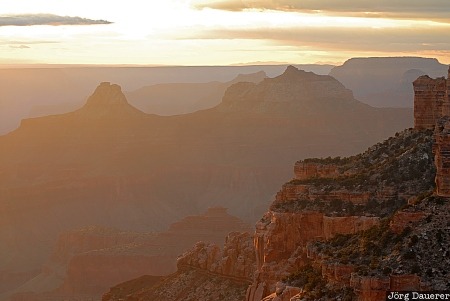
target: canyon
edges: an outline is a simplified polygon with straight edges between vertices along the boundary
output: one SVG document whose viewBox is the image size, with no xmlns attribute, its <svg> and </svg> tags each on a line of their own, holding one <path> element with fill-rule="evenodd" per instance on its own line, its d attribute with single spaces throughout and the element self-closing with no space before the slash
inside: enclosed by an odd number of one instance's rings
<svg viewBox="0 0 450 301">
<path fill-rule="evenodd" d="M 86 96 L 102 81 L 119 83 L 131 104 L 150 114 L 172 115 L 193 112 L 199 109 L 207 109 L 220 102 L 224 87 L 240 74 L 244 75 L 264 71 L 270 78 L 281 74 L 288 65 L 279 65 L 184 67 L 78 66 L 53 65 L 24 68 L 0 68 L 0 134 L 5 134 L 17 128 L 20 124 L 21 119 L 66 113 L 82 107 Z M 433 77 L 445 76 L 446 66 L 433 59 L 414 57 L 351 58 L 339 66 L 310 64 L 294 65 L 298 68 L 324 75 L 329 74 L 353 91 L 356 99 L 375 107 L 413 107 L 411 84 L 418 76 L 427 74 Z"/>
<path fill-rule="evenodd" d="M 209 207 L 226 206 L 232 214 L 252 224 L 264 213 L 276 189 L 291 176 L 290 165 L 300 157 L 329 155 L 329 149 L 337 156 L 356 152 L 412 124 L 411 110 L 405 109 L 375 109 L 354 99 L 351 92 L 332 77 L 299 70 L 291 66 L 280 76 L 265 79 L 259 83 L 236 83 L 227 89 L 221 103 L 213 108 L 189 114 L 173 116 L 160 116 L 143 113 L 129 104 L 120 86 L 106 82 L 101 83 L 80 109 L 69 113 L 23 120 L 19 129 L 0 137 L 0 213 L 1 217 L 0 240 L 0 274 L 15 280 L 1 289 L 4 293 L 11 292 L 40 273 L 61 233 L 94 225 L 134 232 L 162 232 L 172 223 L 189 215 L 198 215 Z"/>
<path fill-rule="evenodd" d="M 233 233 L 222 250 L 217 246 L 200 242 L 178 259 L 178 271 L 157 284 L 145 282 L 123 295 L 117 292 L 129 288 L 124 284 L 119 284 L 103 296 L 103 301 L 124 300 L 151 300 L 156 298 L 154 291 L 163 292 L 178 291 L 181 283 L 185 286 L 182 294 L 171 295 L 168 300 L 214 300 L 232 296 L 236 300 L 256 301 L 287 300 L 327 300 L 331 299 L 373 301 L 383 299 L 387 290 L 396 291 L 410 290 L 447 289 L 448 245 L 450 238 L 446 230 L 449 210 L 449 200 L 433 196 L 435 170 L 433 162 L 433 131 L 409 129 L 368 149 L 365 153 L 348 158 L 312 159 L 323 170 L 328 163 L 334 171 L 328 175 L 312 173 L 307 177 L 298 170 L 305 163 L 300 161 L 295 164 L 293 180 L 282 187 L 267 213 L 256 223 L 253 235 Z M 352 186 L 367 190 L 368 202 L 345 200 L 337 202 L 335 198 L 310 198 L 304 194 L 304 186 L 322 192 L 322 196 L 335 195 L 332 189 L 341 189 L 351 178 Z M 390 173 L 392 164 L 403 174 L 407 168 L 410 177 L 391 184 L 390 197 L 378 198 L 386 183 L 382 179 L 385 173 Z M 224 284 L 220 287 L 207 283 L 203 286 L 197 282 L 206 273 L 212 280 Z M 248 238 L 245 248 L 236 247 L 235 236 Z M 427 163 L 426 170 L 420 170 L 422 164 L 407 164 L 417 159 Z M 302 188 L 291 190 L 290 194 L 282 193 L 285 189 L 296 185 Z M 194 282 L 200 289 L 186 290 Z M 366 175 L 373 177 L 373 183 L 367 183 Z M 431 178 L 424 183 L 422 175 Z M 427 260 L 427 254 L 433 254 L 431 260 Z M 224 263 L 232 268 L 223 268 Z"/>
<path fill-rule="evenodd" d="M 191 250 L 180 257 L 177 273 L 170 275 L 169 279 L 180 279 L 189 274 L 189 283 L 195 283 L 193 274 L 207 273 L 216 280 L 235 279 L 234 283 L 228 283 L 219 288 L 208 284 L 200 285 L 201 290 L 184 291 L 184 295 L 172 295 L 168 300 L 221 300 L 224 294 L 237 300 L 254 301 L 343 300 L 375 301 L 384 300 L 387 291 L 406 291 L 449 290 L 450 248 L 448 181 L 448 127 L 449 121 L 441 107 L 446 106 L 448 89 L 444 97 L 439 93 L 430 98 L 430 91 L 435 91 L 434 84 L 427 85 L 425 89 L 417 89 L 417 84 L 430 79 L 421 77 L 414 84 L 419 111 L 414 112 L 417 117 L 426 109 L 437 122 L 431 129 L 428 118 L 416 118 L 415 128 L 405 130 L 388 139 L 369 148 L 363 153 L 349 157 L 310 158 L 297 161 L 294 166 L 294 179 L 283 185 L 268 210 L 256 224 L 252 246 L 247 241 L 246 248 L 233 247 L 231 253 L 226 243 L 222 251 L 218 246 L 199 242 Z M 128 300 L 150 300 L 156 296 L 151 292 L 177 288 L 168 285 L 163 281 L 158 284 L 143 284 L 137 295 L 132 289 L 127 295 L 104 294 L 103 301 Z M 222 263 L 233 261 L 233 269 L 224 269 Z M 232 237 L 249 237 L 245 234 L 232 234 Z M 245 282 L 251 282 L 243 296 Z M 238 282 L 241 286 L 241 295 L 236 291 Z M 122 288 L 120 283 L 114 290 Z"/>
</svg>

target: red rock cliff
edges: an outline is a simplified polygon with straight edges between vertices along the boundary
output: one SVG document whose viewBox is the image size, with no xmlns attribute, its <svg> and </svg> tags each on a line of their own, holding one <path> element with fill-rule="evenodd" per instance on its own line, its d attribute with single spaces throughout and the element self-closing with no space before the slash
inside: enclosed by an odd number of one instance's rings
<svg viewBox="0 0 450 301">
<path fill-rule="evenodd" d="M 372 301 L 385 300 L 386 295 L 386 291 L 419 291 L 423 289 L 420 281 L 420 277 L 414 274 L 396 275 L 392 275 L 383 277 L 367 276 L 359 276 L 353 273 L 350 281 L 350 285 L 358 295 L 358 301 Z"/>
<path fill-rule="evenodd" d="M 207 244 L 203 242 L 199 242 L 190 250 L 179 257 L 177 261 L 178 270 L 185 268 L 194 268 L 204 270 L 220 276 L 246 282 L 251 282 L 255 268 L 255 256 L 253 246 L 253 236 L 246 232 L 241 233 L 237 232 L 232 232 L 227 237 L 222 251 L 216 244 Z"/>
<path fill-rule="evenodd" d="M 450 115 L 450 67 L 448 79 L 442 78 L 433 79 L 426 75 L 421 76 L 413 82 L 414 92 L 414 127 L 417 129 L 433 129 L 436 123 L 441 117 Z"/>
<path fill-rule="evenodd" d="M 435 139 L 435 143 L 433 148 L 435 157 L 436 173 L 436 190 L 438 195 L 443 196 L 450 196 L 450 120 L 448 117 L 440 120 L 437 123 L 434 134 Z"/>
<path fill-rule="evenodd" d="M 338 177 L 339 173 L 336 165 L 332 164 L 325 164 L 310 162 L 298 161 L 295 163 L 294 170 L 295 178 L 300 180 L 317 177 L 320 178 L 333 178 Z"/>
<path fill-rule="evenodd" d="M 351 216 L 349 217 L 330 217 L 326 216 L 321 212 L 312 212 L 284 213 L 269 211 L 257 225 L 254 240 L 257 269 L 254 282 L 247 292 L 247 301 L 258 301 L 263 297 L 274 291 L 277 281 L 301 268 L 306 263 L 307 251 L 307 244 L 313 241 L 333 238 L 337 234 L 350 234 L 367 229 L 378 223 L 378 217 Z M 340 276 L 335 276 L 338 280 Z"/>
</svg>

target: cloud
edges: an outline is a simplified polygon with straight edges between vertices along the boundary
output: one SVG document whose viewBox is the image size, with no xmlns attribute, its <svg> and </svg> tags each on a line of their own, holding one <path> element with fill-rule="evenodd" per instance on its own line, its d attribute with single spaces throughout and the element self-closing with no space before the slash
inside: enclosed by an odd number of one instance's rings
<svg viewBox="0 0 450 301">
<path fill-rule="evenodd" d="M 299 50 L 304 49 L 310 49 L 328 51 L 358 51 L 401 52 L 424 51 L 450 51 L 450 40 L 442 38 L 448 35 L 449 28 L 445 26 L 432 28 L 371 28 L 357 27 L 353 28 L 337 27 L 314 27 L 302 28 L 298 27 L 286 28 L 231 29 L 222 29 L 205 31 L 192 38 L 207 39 L 238 39 L 263 40 L 270 44 L 280 46 L 284 46 Z"/>
<path fill-rule="evenodd" d="M 87 25 L 108 24 L 113 23 L 105 20 L 95 20 L 78 17 L 62 16 L 50 14 L 22 14 L 20 15 L 4 15 L 0 16 L 0 26 L 23 26 L 46 25 L 56 26 L 65 25 Z"/>
<path fill-rule="evenodd" d="M 211 0 L 193 0 L 193 6 L 198 9 L 209 8 L 221 10 L 236 11 L 241 11 L 247 9 L 290 11 L 307 12 L 313 13 L 322 12 L 334 14 L 342 14 L 354 16 L 373 17 L 412 18 L 436 19 L 449 20 L 450 12 L 450 6 L 447 0 L 380 0 L 376 1 L 370 0 L 323 0 L 319 1 L 315 0 Z"/>
<path fill-rule="evenodd" d="M 28 49 L 32 47 L 30 47 L 22 44 L 20 45 L 10 45 L 10 48 L 19 49 Z"/>
<path fill-rule="evenodd" d="M 36 40 L 32 41 L 18 40 L 1 40 L 0 43 L 0 45 L 13 45 L 32 44 L 53 44 L 60 43 L 59 41 L 45 40 Z"/>
</svg>

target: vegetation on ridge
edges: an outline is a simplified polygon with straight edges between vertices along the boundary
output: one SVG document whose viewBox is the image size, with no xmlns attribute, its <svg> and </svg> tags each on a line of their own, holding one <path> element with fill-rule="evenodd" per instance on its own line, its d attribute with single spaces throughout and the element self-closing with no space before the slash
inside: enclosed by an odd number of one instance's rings
<svg viewBox="0 0 450 301">
<path fill-rule="evenodd" d="M 425 287 L 442 290 L 450 290 L 450 285 L 448 281 L 450 265 L 450 224 L 449 219 L 450 203 L 448 198 L 440 197 L 433 194 L 435 173 L 434 156 L 432 152 L 433 140 L 432 131 L 420 131 L 409 129 L 370 148 L 363 154 L 346 158 L 307 159 L 302 162 L 335 165 L 341 175 L 336 178 L 311 178 L 304 180 L 291 180 L 290 185 L 310 185 L 311 189 L 322 192 L 329 192 L 343 190 L 371 193 L 368 202 L 360 205 L 336 199 L 330 201 L 301 199 L 275 203 L 272 210 L 296 212 L 303 210 L 317 210 L 330 215 L 373 215 L 381 217 L 380 224 L 354 234 L 339 234 L 327 241 L 317 241 L 309 245 L 309 250 L 320 260 L 308 259 L 309 264 L 283 279 L 289 285 L 301 287 L 305 290 L 301 300 L 357 300 L 352 288 L 333 284 L 325 279 L 320 262 L 328 266 L 340 266 L 353 269 L 353 277 L 372 277 L 376 279 L 388 279 L 392 275 L 403 275 L 414 274 L 418 276 Z M 404 227 L 401 231 L 394 231 L 396 223 Z M 392 195 L 382 198 L 383 191 L 390 191 Z M 409 216 L 420 216 L 416 219 L 408 220 Z"/>
<path fill-rule="evenodd" d="M 355 156 L 344 158 L 337 157 L 320 159 L 314 158 L 306 159 L 302 162 L 308 163 L 331 164 L 337 166 L 340 175 L 336 178 L 325 178 L 315 177 L 302 180 L 294 179 L 287 184 L 296 185 L 309 185 L 316 191 L 324 194 L 341 191 L 347 191 L 370 194 L 368 202 L 364 204 L 356 204 L 346 201 L 338 200 L 328 201 L 319 199 L 312 201 L 300 197 L 295 201 L 275 203 L 271 209 L 275 211 L 288 212 L 294 212 L 302 210 L 317 210 L 330 215 L 346 216 L 351 215 L 371 215 L 386 217 L 405 204 L 409 196 L 414 196 L 427 191 L 433 190 L 435 185 L 434 180 L 436 171 L 434 166 L 432 148 L 433 142 L 432 131 L 419 131 L 412 129 L 407 129 L 386 140 L 371 147 L 365 152 Z"/>
</svg>

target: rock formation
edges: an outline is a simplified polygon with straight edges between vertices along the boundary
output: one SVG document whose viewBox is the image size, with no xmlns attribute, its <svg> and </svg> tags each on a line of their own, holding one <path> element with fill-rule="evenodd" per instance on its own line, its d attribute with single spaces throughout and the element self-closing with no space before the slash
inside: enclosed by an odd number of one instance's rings
<svg viewBox="0 0 450 301">
<path fill-rule="evenodd" d="M 414 90 L 414 115 L 415 119 L 414 123 L 416 129 L 434 129 L 435 147 L 434 145 L 435 164 L 437 169 L 436 178 L 437 194 L 443 196 L 450 196 L 450 171 L 449 167 L 450 153 L 449 148 L 450 142 L 449 135 L 450 123 L 449 125 L 450 107 L 450 67 L 449 67 L 447 80 L 444 77 L 433 79 L 426 75 L 421 76 L 413 82 Z"/>
<path fill-rule="evenodd" d="M 88 98 L 84 107 L 87 109 L 93 108 L 104 109 L 109 109 L 115 106 L 123 106 L 128 104 L 124 94 L 122 92 L 120 86 L 116 84 L 112 84 L 109 82 L 102 82 L 96 89 L 92 95 Z"/>
<path fill-rule="evenodd" d="M 332 164 L 324 164 L 308 162 L 299 161 L 295 163 L 294 170 L 295 178 L 299 180 L 318 177 L 325 178 L 331 178 L 338 177 L 339 173 L 336 166 Z"/>
<path fill-rule="evenodd" d="M 184 115 L 166 117 L 146 114 L 137 110 L 128 104 L 119 86 L 105 82 L 99 86 L 83 108 L 70 113 L 24 120 L 19 129 L 0 138 L 0 210 L 2 226 L 0 230 L 0 274 L 35 275 L 45 263 L 60 233 L 96 224 L 104 227 L 142 232 L 163 231 L 172 223 L 188 215 L 196 215 L 210 207 L 224 204 L 232 213 L 253 224 L 266 209 L 268 200 L 283 182 L 291 176 L 290 165 L 301 157 L 328 155 L 331 149 L 336 156 L 353 153 L 412 124 L 410 111 L 397 109 L 375 109 L 356 101 L 348 89 L 330 76 L 320 76 L 289 67 L 283 75 L 254 84 L 237 83 L 228 89 L 221 104 L 214 108 Z"/>
<path fill-rule="evenodd" d="M 255 256 L 252 243 L 252 234 L 233 232 L 228 235 L 222 251 L 218 245 L 199 242 L 191 249 L 179 257 L 177 262 L 178 272 L 171 275 L 162 280 L 163 284 L 147 282 L 137 287 L 127 297 L 113 292 L 121 287 L 126 289 L 128 283 L 121 284 L 111 290 L 103 296 L 102 300 L 106 301 L 121 300 L 155 300 L 182 301 L 235 300 L 242 300 L 245 295 L 245 289 L 251 281 L 255 267 Z"/>
<path fill-rule="evenodd" d="M 290 301 L 301 292 L 301 289 L 300 289 L 296 287 L 286 286 L 283 282 L 279 282 L 276 284 L 276 288 L 274 293 L 260 300 L 263 301 Z"/>
<path fill-rule="evenodd" d="M 273 79 L 265 79 L 259 84 L 244 82 L 238 83 L 230 87 L 226 92 L 223 98 L 222 103 L 218 108 L 223 111 L 248 110 L 261 113 L 272 111 L 279 114 L 290 108 L 292 113 L 297 112 L 301 109 L 311 114 L 317 114 L 319 110 L 327 109 L 323 105 L 333 108 L 341 109 L 347 106 L 364 106 L 353 98 L 352 92 L 344 87 L 339 81 L 330 76 L 319 75 L 289 66 L 283 74 Z M 318 102 L 311 102 L 311 98 L 316 98 Z M 280 104 L 286 104 L 282 107 Z"/>
<path fill-rule="evenodd" d="M 107 289 L 113 285 L 145 274 L 161 276 L 170 274 L 176 270 L 177 256 L 196 242 L 201 240 L 209 244 L 222 244 L 226 235 L 232 231 L 250 231 L 250 227 L 239 219 L 227 213 L 227 209 L 222 207 L 211 207 L 204 214 L 196 216 L 189 216 L 171 225 L 168 230 L 160 233 L 141 233 L 108 229 L 96 226 L 66 232 L 61 234 L 50 258 L 39 275 L 34 278 L 47 283 L 46 287 L 33 286 L 34 279 L 24 284 L 22 288 L 41 293 L 32 295 L 32 300 L 54 300 L 79 297 L 88 298 L 97 298 Z M 245 245 L 244 240 L 249 240 L 250 234 L 236 235 L 228 235 L 224 251 L 227 255 L 216 272 L 231 275 L 235 274 L 237 278 L 250 279 L 254 269 L 250 268 L 239 270 L 247 266 L 247 261 L 238 264 L 242 259 Z M 15 294 L 13 298 L 20 298 L 31 301 L 30 296 Z M 247 257 L 254 257 L 253 248 L 247 251 Z"/>
<path fill-rule="evenodd" d="M 387 277 L 381 277 L 360 276 L 353 274 L 349 284 L 354 290 L 358 296 L 359 300 L 365 301 L 378 300 L 384 300 L 386 297 L 386 291 L 420 291 L 424 289 L 420 281 L 420 277 L 414 274 L 400 275 L 391 275 Z"/>
<path fill-rule="evenodd" d="M 288 276 L 303 267 L 306 263 L 306 252 L 308 243 L 320 240 L 329 239 L 339 234 L 353 234 L 370 228 L 378 223 L 378 217 L 351 216 L 349 217 L 326 217 L 323 212 L 306 212 L 293 213 L 268 212 L 261 221 L 256 224 L 255 241 L 255 249 L 257 261 L 257 272 L 255 281 L 249 289 L 248 294 L 248 300 L 255 301 L 275 290 L 275 286 L 278 281 Z"/>
<path fill-rule="evenodd" d="M 342 241 L 343 234 L 349 237 L 363 233 L 368 233 L 377 227 L 381 227 L 380 222 L 387 214 L 380 211 L 369 209 L 373 206 L 396 206 L 394 200 L 401 198 L 405 202 L 413 196 L 432 188 L 434 175 L 432 156 L 432 136 L 430 131 L 422 132 L 415 130 L 408 130 L 385 142 L 372 147 L 365 153 L 352 158 L 310 159 L 296 163 L 294 180 L 284 185 L 271 206 L 271 212 L 267 213 L 256 226 L 255 239 L 255 248 L 257 255 L 257 270 L 255 281 L 249 289 L 247 296 L 247 301 L 256 301 L 276 290 L 276 282 L 291 277 L 312 263 L 329 285 L 338 291 L 342 288 L 351 288 L 351 292 L 363 300 L 378 300 L 388 289 L 399 290 L 409 283 L 411 289 L 423 289 L 422 281 L 417 282 L 418 276 L 401 273 L 390 276 L 364 276 L 358 271 L 358 264 L 349 259 L 349 255 L 340 255 L 330 261 L 330 255 Z M 428 214 L 422 211 L 404 211 L 396 212 L 390 223 L 390 231 L 399 235 L 423 221 Z M 424 184 L 421 171 L 409 169 L 411 177 L 395 180 L 392 176 L 384 178 L 393 164 L 398 169 L 411 168 L 410 163 L 417 160 L 417 168 L 423 164 L 429 172 L 425 172 L 428 180 L 425 186 L 417 187 L 418 183 Z M 315 244 L 331 244 L 328 254 L 321 249 L 319 256 L 309 247 Z M 356 186 L 358 194 L 364 199 L 349 197 Z M 381 182 L 386 178 L 391 182 L 389 189 Z M 421 142 L 422 151 L 412 141 Z M 341 192 L 344 186 L 347 194 Z M 367 171 L 370 177 L 363 176 Z M 358 206 L 363 211 L 355 210 Z M 357 247 L 349 246 L 349 250 Z M 416 281 L 411 282 L 412 276 Z M 379 239 L 375 236 L 370 239 Z"/>
<path fill-rule="evenodd" d="M 391 231 L 397 234 L 401 234 L 408 227 L 413 227 L 415 222 L 416 223 L 419 221 L 423 220 L 426 214 L 423 212 L 398 211 L 395 214 L 392 218 L 390 223 L 390 227 Z"/>
<path fill-rule="evenodd" d="M 183 93 L 176 102 L 180 107 L 175 108 L 169 115 L 191 112 L 209 107 L 210 101 L 209 97 L 204 97 L 212 90 L 205 87 L 212 81 L 219 83 L 227 82 L 239 74 L 248 74 L 263 71 L 270 77 L 276 76 L 283 72 L 286 66 L 280 65 L 261 65 L 257 66 L 221 66 L 139 67 L 86 66 L 80 67 L 47 66 L 43 68 L 0 68 L 0 81 L 3 85 L 0 94 L 2 101 L 2 110 L 0 110 L 0 136 L 17 128 L 23 118 L 37 117 L 60 114 L 72 111 L 84 105 L 85 98 L 99 82 L 106 81 L 120 83 L 131 105 L 138 107 L 133 94 L 150 85 L 155 85 L 171 83 L 179 83 L 204 90 L 196 93 L 204 96 L 199 98 L 199 102 L 205 101 L 205 104 L 197 103 L 196 109 L 183 110 L 184 98 Z M 328 74 L 333 65 L 296 65 L 302 69 L 320 74 Z M 172 86 L 168 84 L 168 89 L 179 88 L 176 84 Z M 178 92 L 172 92 L 178 96 L 184 91 Z M 157 111 L 143 111 L 158 114 Z M 158 98 L 158 94 L 153 93 L 154 98 Z M 166 97 L 161 97 L 165 100 L 170 100 Z M 214 100 L 220 103 L 220 98 Z M 244 81 L 250 81 L 246 77 Z M 147 98 L 151 102 L 151 97 Z"/>
<path fill-rule="evenodd" d="M 220 247 L 214 244 L 206 244 L 203 242 L 199 242 L 189 251 L 183 254 L 178 258 L 177 263 L 178 269 L 195 268 L 210 272 L 225 278 L 229 278 L 245 282 L 251 282 L 255 268 L 255 256 L 253 248 L 253 236 L 246 232 L 241 233 L 237 232 L 232 232 L 227 236 L 222 252 Z"/>
<path fill-rule="evenodd" d="M 229 252 L 225 246 L 223 253 L 216 245 L 199 243 L 178 260 L 178 271 L 171 279 L 200 279 L 199 273 L 205 273 L 221 279 L 252 282 L 246 291 L 245 301 L 274 300 L 300 300 L 307 296 L 319 299 L 320 295 L 332 298 L 351 296 L 368 301 L 378 300 L 389 289 L 422 289 L 426 287 L 441 285 L 441 280 L 429 284 L 429 279 L 419 277 L 413 273 L 416 269 L 410 260 L 394 263 L 394 247 L 400 248 L 400 256 L 410 259 L 410 253 L 403 245 L 409 243 L 417 231 L 408 233 L 409 229 L 418 228 L 429 215 L 429 206 L 419 196 L 412 201 L 415 205 L 396 212 L 387 224 L 386 219 L 415 195 L 432 188 L 434 175 L 432 156 L 432 133 L 428 131 L 406 130 L 395 137 L 372 147 L 363 154 L 348 158 L 334 158 L 333 168 L 338 174 L 331 177 L 297 177 L 282 187 L 270 209 L 257 224 L 252 246 L 248 239 L 244 249 L 236 246 L 234 233 L 225 243 L 233 246 Z M 367 193 L 368 202 L 353 202 L 349 199 L 339 199 L 333 191 L 340 191 L 344 185 L 348 188 L 359 187 L 359 191 Z M 416 162 L 413 169 L 409 169 L 409 177 L 400 179 L 390 178 L 390 188 L 387 193 L 384 178 L 386 174 L 392 174 L 391 166 L 401 171 L 405 168 L 411 168 L 410 162 Z M 155 296 L 150 286 L 142 293 L 130 294 L 141 299 Z M 313 198 L 304 193 L 306 188 L 311 191 L 321 191 L 321 197 Z M 162 284 L 158 289 L 167 292 L 169 288 L 174 289 L 173 285 Z M 329 159 L 309 159 L 323 166 Z M 256 255 L 255 263 L 249 259 L 253 249 Z M 367 183 L 366 172 L 374 183 Z M 439 221 L 445 220 L 445 209 Z M 432 180 L 423 182 L 423 175 Z M 372 269 L 371 274 L 362 268 Z M 421 170 L 422 164 L 427 169 Z M 399 240 L 402 246 L 396 245 Z M 382 262 L 379 267 L 376 262 Z M 333 195 L 333 199 L 326 196 Z M 389 212 L 386 207 L 391 207 Z"/>
<path fill-rule="evenodd" d="M 339 66 L 334 67 L 329 74 L 337 79 L 349 89 L 353 91 L 356 99 L 375 107 L 403 107 L 414 108 L 414 94 L 411 88 L 412 82 L 422 75 L 428 74 L 432 77 L 440 77 L 446 74 L 448 66 L 442 64 L 436 59 L 431 58 L 409 57 L 369 57 L 365 58 L 351 58 Z"/>
<path fill-rule="evenodd" d="M 211 108 L 220 104 L 222 98 L 227 88 L 236 83 L 241 82 L 247 82 L 258 83 L 268 76 L 263 70 L 258 72 L 249 74 L 240 74 L 231 81 L 223 82 L 216 81 L 204 83 L 168 83 L 146 86 L 134 91 L 127 92 L 126 95 L 132 105 L 146 113 L 166 116 L 169 115 L 175 115 L 191 113 L 199 110 Z"/>
<path fill-rule="evenodd" d="M 443 196 L 438 184 L 438 193 L 433 193 L 436 170 L 446 172 L 446 127 L 439 124 L 434 134 L 437 143 L 433 143 L 433 132 L 428 129 L 412 129 L 406 130 L 383 142 L 369 148 L 365 153 L 346 158 L 307 159 L 296 163 L 294 170 L 295 178 L 283 186 L 268 211 L 257 224 L 253 240 L 255 256 L 254 273 L 251 274 L 252 261 L 238 260 L 239 269 L 223 268 L 224 254 L 231 254 L 230 258 L 247 258 L 251 252 L 250 244 L 246 245 L 245 252 L 237 252 L 240 248 L 233 247 L 231 252 L 221 252 L 217 246 L 200 243 L 178 260 L 178 271 L 172 280 L 191 275 L 193 270 L 228 279 L 244 274 L 247 280 L 253 274 L 253 281 L 246 291 L 245 298 L 235 299 L 248 301 L 349 300 L 376 301 L 384 298 L 387 290 L 399 291 L 408 290 L 444 290 L 450 288 L 448 281 L 450 231 L 448 231 L 449 199 Z M 140 301 L 152 295 L 151 288 L 141 294 L 131 294 L 130 298 L 138 296 Z M 162 284 L 151 287 L 163 291 L 168 287 Z M 347 195 L 357 195 L 356 201 Z M 208 290 L 208 296 L 218 297 Z M 221 289 L 232 288 L 230 283 Z M 244 84 L 247 89 L 253 89 L 251 85 Z M 248 100 L 244 92 L 241 97 Z M 433 161 L 433 149 L 436 157 Z"/>
<path fill-rule="evenodd" d="M 449 75 L 446 80 L 444 77 L 433 79 L 426 75 L 421 76 L 413 82 L 414 92 L 414 127 L 417 129 L 433 129 L 440 118 L 450 115 L 450 67 L 449 70 Z"/>
<path fill-rule="evenodd" d="M 440 119 L 436 124 L 434 136 L 435 140 L 434 151 L 435 159 L 435 163 L 437 171 L 436 174 L 436 178 L 437 194 L 443 196 L 450 196 L 450 135 L 449 131 L 450 127 L 450 121 L 448 116 Z"/>
</svg>

